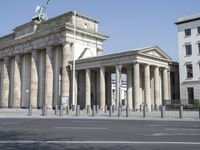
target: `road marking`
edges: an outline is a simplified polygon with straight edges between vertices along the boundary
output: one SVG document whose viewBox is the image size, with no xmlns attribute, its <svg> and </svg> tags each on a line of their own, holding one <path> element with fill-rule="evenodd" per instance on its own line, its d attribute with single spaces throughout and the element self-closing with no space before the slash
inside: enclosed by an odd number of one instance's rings
<svg viewBox="0 0 200 150">
<path fill-rule="evenodd" d="M 168 130 L 175 131 L 173 130 L 184 131 L 182 130 L 187 131 L 188 130 L 189 131 L 193 130 L 196 131 L 200 131 L 200 129 L 196 129 L 192 128 L 194 129 L 182 128 L 166 128 L 163 130 Z"/>
<path fill-rule="evenodd" d="M 91 124 L 92 123 L 96 124 L 96 122 L 92 122 L 91 120 L 71 120 L 71 122 L 76 123 L 90 123 Z M 106 121 L 102 120 L 104 121 L 98 120 L 98 123 L 110 123 L 112 121 Z"/>
<path fill-rule="evenodd" d="M 36 143 L 51 144 L 165 144 L 182 145 L 200 145 L 200 142 L 169 142 L 171 141 L 167 142 L 162 142 L 146 141 L 32 141 L 34 140 L 27 141 L 29 140 L 25 141 L 24 140 L 14 141 L 9 140 L 7 141 L 0 141 L 0 144 L 32 144 Z"/>
<path fill-rule="evenodd" d="M 96 127 L 55 127 L 53 128 L 62 129 L 72 129 L 85 130 L 107 130 L 110 129 L 105 127 L 103 128 L 102 128 L 98 127 L 100 128 Z"/>
<path fill-rule="evenodd" d="M 179 124 L 170 125 L 166 124 L 166 125 L 152 124 L 148 125 L 150 127 L 166 127 L 171 126 L 178 127 L 183 126 L 181 124 L 177 125 Z M 200 125 L 189 125 L 188 123 L 188 126 L 193 127 L 200 127 Z M 185 126 L 187 126 L 186 124 Z"/>
<path fill-rule="evenodd" d="M 150 134 L 139 134 L 137 135 L 146 136 L 151 136 L 155 137 L 162 136 L 199 136 L 200 134 L 192 133 L 154 133 Z"/>
<path fill-rule="evenodd" d="M 21 123 L 0 123 L 2 125 L 19 125 Z"/>
</svg>

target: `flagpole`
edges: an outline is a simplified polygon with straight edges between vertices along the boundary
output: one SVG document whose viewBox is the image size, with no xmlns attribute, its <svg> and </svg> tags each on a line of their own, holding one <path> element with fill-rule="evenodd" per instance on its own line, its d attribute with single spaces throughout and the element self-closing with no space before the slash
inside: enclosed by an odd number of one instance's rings
<svg viewBox="0 0 200 150">
<path fill-rule="evenodd" d="M 74 31 L 73 35 L 74 33 L 73 40 L 73 44 L 74 42 L 73 47 L 73 71 L 72 69 L 73 73 L 72 86 L 73 87 L 72 91 L 73 89 L 72 94 L 72 105 L 76 105 L 75 100 L 75 49 L 76 35 L 76 13 L 77 15 L 76 10 L 73 11 L 74 15 Z"/>
</svg>

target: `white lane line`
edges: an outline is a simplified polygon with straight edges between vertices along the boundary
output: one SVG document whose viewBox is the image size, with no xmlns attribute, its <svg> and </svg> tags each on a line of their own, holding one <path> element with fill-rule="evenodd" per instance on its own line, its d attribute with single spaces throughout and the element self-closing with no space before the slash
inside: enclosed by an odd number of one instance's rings
<svg viewBox="0 0 200 150">
<path fill-rule="evenodd" d="M 32 140 L 28 141 L 25 141 L 21 140 L 17 141 L 13 141 L 9 140 L 10 141 L 0 141 L 0 144 L 31 144 L 35 143 L 52 144 L 165 144 L 182 145 L 200 145 L 200 142 L 169 142 L 171 141 L 167 142 L 162 142 L 146 141 L 30 141 Z"/>
<path fill-rule="evenodd" d="M 150 125 L 148 125 L 149 127 L 168 127 L 169 126 L 170 127 L 170 126 L 173 127 L 174 126 L 174 127 L 179 127 L 182 126 L 181 124 L 180 125 L 176 125 L 174 124 L 174 125 L 168 125 L 166 124 L 166 125 L 159 125 L 159 124 L 150 124 Z M 200 125 L 188 125 L 188 126 L 190 126 L 190 127 L 200 127 Z M 187 125 L 186 125 L 187 126 Z"/>
<path fill-rule="evenodd" d="M 173 131 L 177 131 L 175 130 L 180 131 L 200 131 L 200 129 L 196 129 L 192 128 L 194 129 L 182 128 L 167 128 L 163 129 L 166 130 L 171 131 L 169 130 Z"/>
<path fill-rule="evenodd" d="M 110 128 L 103 127 L 105 128 L 91 127 L 55 127 L 53 128 L 60 129 L 72 129 L 85 130 L 107 130 Z"/>
<path fill-rule="evenodd" d="M 2 125 L 19 125 L 21 123 L 0 123 Z"/>
<path fill-rule="evenodd" d="M 153 133 L 151 134 L 139 134 L 137 135 L 146 136 L 158 137 L 161 136 L 159 137 L 164 136 L 199 136 L 200 134 L 192 133 Z"/>
</svg>

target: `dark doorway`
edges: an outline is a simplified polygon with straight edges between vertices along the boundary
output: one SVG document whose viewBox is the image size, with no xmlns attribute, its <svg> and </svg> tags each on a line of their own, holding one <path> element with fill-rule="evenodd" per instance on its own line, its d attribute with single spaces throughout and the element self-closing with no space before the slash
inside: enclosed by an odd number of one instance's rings
<svg viewBox="0 0 200 150">
<path fill-rule="evenodd" d="M 194 91 L 193 87 L 189 87 L 188 89 L 187 87 L 188 93 L 188 100 L 189 104 L 193 104 L 194 102 Z"/>
</svg>

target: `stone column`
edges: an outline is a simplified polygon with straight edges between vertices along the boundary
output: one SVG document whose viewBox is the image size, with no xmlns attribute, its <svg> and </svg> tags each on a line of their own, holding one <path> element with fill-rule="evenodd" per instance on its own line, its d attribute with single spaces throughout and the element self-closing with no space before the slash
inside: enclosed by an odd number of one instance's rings
<svg viewBox="0 0 200 150">
<path fill-rule="evenodd" d="M 54 50 L 54 55 L 53 60 L 54 58 L 53 63 L 53 79 L 54 77 L 53 86 L 53 107 L 56 107 L 56 105 L 59 105 L 59 76 L 60 72 L 59 59 L 59 53 L 63 50 L 59 47 L 55 47 L 57 48 Z"/>
<path fill-rule="evenodd" d="M 132 75 L 133 77 L 132 73 L 132 69 L 133 68 L 129 67 L 127 69 L 127 104 L 131 110 L 133 107 L 133 102 L 132 104 L 133 99 L 131 98 L 133 98 L 132 85 Z"/>
<path fill-rule="evenodd" d="M 105 90 L 106 90 L 105 87 L 106 89 L 105 84 L 105 68 L 104 67 L 100 67 L 100 109 L 104 110 L 105 106 L 105 95 L 106 97 Z"/>
<path fill-rule="evenodd" d="M 150 67 L 147 63 L 144 67 L 144 71 L 145 85 L 144 84 L 145 88 L 145 95 L 144 100 L 145 98 L 145 103 L 147 107 L 148 110 L 151 110 L 151 99 L 150 84 Z"/>
<path fill-rule="evenodd" d="M 91 74 L 90 69 L 86 69 L 85 72 L 85 90 L 86 88 L 85 96 L 86 106 L 85 104 L 86 109 L 89 104 L 90 107 L 91 103 L 91 83 L 90 79 L 91 75 L 90 72 Z"/>
<path fill-rule="evenodd" d="M 20 108 L 21 106 L 21 84 L 20 69 L 20 55 L 16 55 L 15 57 L 14 64 L 14 83 L 13 98 L 13 108 Z"/>
<path fill-rule="evenodd" d="M 158 109 L 158 107 L 160 104 L 160 91 L 161 93 L 160 89 L 160 85 L 159 72 L 159 67 L 156 66 L 154 69 L 154 79 L 155 77 L 154 82 L 155 88 L 154 92 L 155 98 L 155 105 L 157 108 L 155 109 Z"/>
<path fill-rule="evenodd" d="M 139 110 L 140 108 L 140 88 L 139 90 L 140 86 L 140 72 L 139 63 L 136 63 L 133 65 L 134 69 L 134 108 L 135 110 Z"/>
<path fill-rule="evenodd" d="M 2 88 L 1 95 L 1 107 L 4 108 L 8 108 L 9 92 L 9 78 L 7 66 L 8 66 L 8 58 L 4 59 L 4 60 L 2 64 L 2 86 L 1 90 Z"/>
<path fill-rule="evenodd" d="M 37 108 L 37 104 L 38 98 L 37 100 L 38 96 L 37 98 L 38 94 L 38 76 L 36 64 L 37 64 L 37 52 L 32 52 L 31 59 L 31 77 L 30 92 L 30 103 L 33 108 Z"/>
<path fill-rule="evenodd" d="M 112 87 L 111 82 L 111 73 L 110 72 L 106 72 L 106 98 L 107 104 L 108 106 L 113 105 L 112 100 L 112 94 L 111 96 L 112 92 L 111 85 Z"/>
<path fill-rule="evenodd" d="M 164 68 L 163 73 L 163 92 L 164 96 L 163 94 L 164 101 L 165 103 L 168 99 L 169 101 L 169 91 L 168 78 L 168 72 L 167 68 Z"/>
<path fill-rule="evenodd" d="M 70 86 L 69 75 L 68 68 L 69 70 L 68 64 L 69 66 L 68 61 L 70 61 L 71 53 L 70 55 L 71 47 L 70 43 L 67 43 L 67 42 L 63 44 L 63 54 L 62 69 L 62 80 L 61 85 L 62 83 L 61 88 L 61 96 L 64 96 L 69 98 L 70 92 Z"/>
<path fill-rule="evenodd" d="M 46 62 L 45 75 L 45 104 L 46 104 L 48 108 L 52 108 L 53 100 L 53 70 L 51 60 L 53 48 L 54 47 L 50 46 L 46 48 L 46 57 L 45 55 L 46 59 L 45 57 Z"/>
<path fill-rule="evenodd" d="M 169 99 L 169 103 L 170 103 L 171 97 L 171 75 L 169 70 L 168 72 L 168 93 L 169 91 L 168 95 Z"/>
<path fill-rule="evenodd" d="M 115 88 L 116 94 L 116 106 L 117 108 L 120 104 L 121 106 L 120 97 L 120 82 L 119 84 L 120 80 L 120 69 L 119 65 L 116 65 L 116 90 Z"/>
<path fill-rule="evenodd" d="M 45 88 L 45 68 L 46 64 L 45 60 L 46 56 L 45 58 L 46 52 L 43 50 L 42 50 L 38 52 L 38 62 L 37 66 L 38 70 L 38 102 L 37 104 L 40 109 L 44 103 L 45 97 L 44 98 Z"/>
<path fill-rule="evenodd" d="M 78 90 L 77 81 L 78 77 L 78 73 L 76 70 L 75 73 L 74 86 L 73 84 L 74 88 L 73 86 L 74 90 L 75 91 L 71 91 L 74 92 L 74 98 L 72 102 L 73 103 L 71 104 L 76 106 L 77 104 Z M 73 76 L 73 75 L 72 74 L 72 76 Z"/>
</svg>

